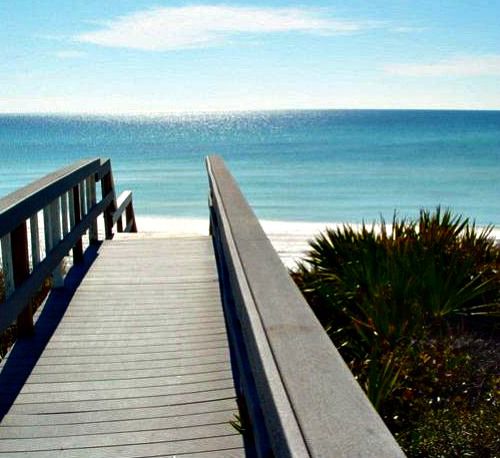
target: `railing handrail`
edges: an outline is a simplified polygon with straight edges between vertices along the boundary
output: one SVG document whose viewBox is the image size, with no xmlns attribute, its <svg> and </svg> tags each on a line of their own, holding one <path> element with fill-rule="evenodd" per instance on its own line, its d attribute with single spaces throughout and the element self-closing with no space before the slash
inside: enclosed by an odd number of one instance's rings
<svg viewBox="0 0 500 458">
<path fill-rule="evenodd" d="M 403 452 L 359 386 L 345 363 L 300 293 L 266 236 L 253 212 L 220 157 L 210 155 L 207 159 L 211 204 L 211 232 L 214 238 L 219 267 L 225 271 L 221 277 L 226 313 L 234 314 L 241 329 L 243 345 L 249 364 L 249 374 L 239 374 L 239 396 L 243 398 L 251 420 L 258 404 L 262 410 L 261 418 L 253 418 L 253 426 L 259 428 L 258 422 L 264 422 L 270 447 L 275 457 L 315 456 L 350 457 L 354 456 L 389 457 L 405 456 Z M 267 456 L 270 450 L 261 449 L 257 443 L 258 456 Z M 229 328 L 238 327 L 233 322 Z"/>
<path fill-rule="evenodd" d="M 17 227 L 22 220 L 26 220 L 36 212 L 41 210 L 55 199 L 93 173 L 97 173 L 101 166 L 101 161 L 98 157 L 93 159 L 81 160 L 47 175 L 15 191 L 0 199 L 0 238 Z"/>
<path fill-rule="evenodd" d="M 111 163 L 109 159 L 94 158 L 80 161 L 56 171 L 0 199 L 0 234 L 6 299 L 1 305 L 0 334 L 17 318 L 20 335 L 30 334 L 33 330 L 33 322 L 31 310 L 27 305 L 46 278 L 52 274 L 54 286 L 64 286 L 60 265 L 64 257 L 72 250 L 75 263 L 81 262 L 83 256 L 82 237 L 88 229 L 91 244 L 98 239 L 97 220 L 99 215 L 104 214 L 104 219 L 106 238 L 111 238 L 113 234 L 112 228 L 116 223 L 118 232 L 123 232 L 122 213 L 126 213 L 126 230 L 137 232 L 132 203 L 132 193 L 126 190 L 119 198 L 121 205 L 117 206 L 117 202 L 111 168 Z M 46 256 L 41 260 L 38 224 L 38 212 L 43 211 Z M 31 268 L 29 260 L 27 223 L 29 219 L 31 232 Z M 101 198 L 96 197 L 96 184 L 101 181 Z"/>
</svg>

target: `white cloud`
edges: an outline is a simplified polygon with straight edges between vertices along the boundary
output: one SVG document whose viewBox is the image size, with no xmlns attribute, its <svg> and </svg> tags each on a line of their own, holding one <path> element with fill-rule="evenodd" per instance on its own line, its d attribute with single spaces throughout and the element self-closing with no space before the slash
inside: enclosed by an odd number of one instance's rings
<svg viewBox="0 0 500 458">
<path fill-rule="evenodd" d="M 434 77 L 449 76 L 458 77 L 481 76 L 500 76 L 500 54 L 489 54 L 491 55 L 465 56 L 457 56 L 442 60 L 426 63 L 398 63 L 386 65 L 383 70 L 387 73 L 398 76 L 425 77 Z"/>
<path fill-rule="evenodd" d="M 291 32 L 313 33 L 325 35 L 355 33 L 372 26 L 367 23 L 332 19 L 323 15 L 319 11 L 303 8 L 238 7 L 219 5 L 204 5 L 202 6 L 170 7 L 156 8 L 119 17 L 103 23 L 101 29 L 77 35 L 75 39 L 80 42 L 90 43 L 103 46 L 159 51 L 165 51 L 178 49 L 206 47 L 222 43 L 226 38 L 240 34 L 261 34 Z"/>
</svg>

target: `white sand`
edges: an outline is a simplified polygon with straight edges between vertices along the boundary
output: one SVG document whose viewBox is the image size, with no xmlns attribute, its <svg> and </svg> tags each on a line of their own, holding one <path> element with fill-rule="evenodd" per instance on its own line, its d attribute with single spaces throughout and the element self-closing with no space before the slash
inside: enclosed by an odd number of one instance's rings
<svg viewBox="0 0 500 458">
<path fill-rule="evenodd" d="M 342 225 L 341 223 L 327 222 L 293 222 L 261 220 L 260 222 L 266 234 L 285 265 L 291 269 L 296 265 L 296 261 L 302 257 L 308 249 L 308 241 L 312 239 L 327 227 L 334 228 Z M 182 218 L 150 217 L 139 217 L 137 219 L 138 232 L 151 234 L 159 232 L 171 236 L 185 236 L 208 235 L 209 227 L 208 219 Z M 495 229 L 491 235 L 500 241 L 500 229 Z M 352 225 L 360 227 L 362 225 Z"/>
<path fill-rule="evenodd" d="M 337 227 L 342 224 L 336 223 L 289 222 L 262 220 L 261 223 L 264 230 L 286 267 L 292 268 L 296 265 L 296 261 L 300 259 L 308 249 L 308 242 L 327 227 Z M 148 216 L 142 217 L 138 215 L 137 220 L 138 231 L 145 237 L 163 236 L 178 237 L 185 237 L 201 235 L 208 235 L 209 231 L 208 217 L 204 219 L 198 218 L 181 218 Z M 39 224 L 42 258 L 44 254 L 43 218 L 39 217 Z M 104 239 L 104 225 L 102 216 L 98 219 L 99 239 Z M 493 230 L 492 236 L 500 243 L 500 228 Z M 88 245 L 88 238 L 84 237 L 84 245 Z"/>
<path fill-rule="evenodd" d="M 289 222 L 262 220 L 261 223 L 264 230 L 283 262 L 288 267 L 294 267 L 296 262 L 308 248 L 308 241 L 327 227 L 334 227 L 334 223 Z M 161 233 L 171 236 L 185 236 L 208 235 L 209 231 L 208 223 L 208 219 L 180 218 L 150 217 L 137 217 L 137 221 L 138 231 L 145 234 Z"/>
</svg>

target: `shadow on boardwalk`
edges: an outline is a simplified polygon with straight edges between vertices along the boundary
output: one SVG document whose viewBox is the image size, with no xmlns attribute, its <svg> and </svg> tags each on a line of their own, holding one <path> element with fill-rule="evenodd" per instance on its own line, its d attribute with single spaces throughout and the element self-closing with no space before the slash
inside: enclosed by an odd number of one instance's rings
<svg viewBox="0 0 500 458">
<path fill-rule="evenodd" d="M 83 262 L 77 265 L 72 266 L 65 279 L 65 288 L 51 290 L 35 324 L 35 334 L 30 338 L 24 338 L 17 341 L 2 363 L 0 370 L 0 422 L 8 412 L 37 362 L 54 332 L 62 319 L 73 296 L 85 275 L 98 256 L 99 243 L 91 246 L 86 250 Z"/>
</svg>

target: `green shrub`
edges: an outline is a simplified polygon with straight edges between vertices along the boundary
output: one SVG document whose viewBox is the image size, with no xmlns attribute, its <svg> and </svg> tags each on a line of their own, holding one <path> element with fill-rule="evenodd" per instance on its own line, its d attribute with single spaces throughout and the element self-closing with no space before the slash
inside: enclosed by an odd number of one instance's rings
<svg viewBox="0 0 500 458">
<path fill-rule="evenodd" d="M 416 337 L 425 325 L 439 325 L 444 318 L 461 314 L 498 313 L 499 252 L 490 236 L 491 228 L 487 228 L 480 233 L 465 219 L 438 208 L 434 213 L 422 210 L 418 221 L 398 220 L 395 215 L 390 229 L 382 220 L 379 230 L 363 225 L 359 232 L 350 226 L 327 230 L 311 242 L 311 248 L 304 262 L 299 265 L 295 277 L 300 277 L 299 284 L 312 302 L 331 333 L 339 330 L 333 323 L 347 324 L 369 348 L 378 347 L 384 350 L 394 347 L 403 340 Z"/>
<path fill-rule="evenodd" d="M 500 308 L 500 250 L 491 237 L 491 226 L 479 232 L 473 222 L 438 207 L 434 212 L 422 210 L 417 220 L 400 219 L 395 215 L 390 227 L 382 220 L 379 226 L 363 224 L 360 231 L 349 225 L 325 231 L 310 242 L 310 250 L 292 275 L 319 319 L 374 405 L 411 456 L 456 456 L 451 452 L 464 444 L 464 450 L 478 450 L 486 444 L 479 444 L 481 435 L 486 437 L 495 415 L 498 421 L 498 371 L 500 367 L 498 352 L 490 358 L 494 363 L 492 368 L 478 356 L 482 354 L 477 345 L 460 346 L 460 338 L 483 342 L 486 349 L 497 344 L 485 337 L 497 328 Z M 432 450 L 442 446 L 442 441 L 455 441 L 459 427 L 473 438 L 448 444 L 449 454 L 432 455 Z M 431 424 L 440 421 L 443 429 L 439 435 Z M 478 420 L 481 415 L 485 431 L 471 423 Z M 495 449 L 494 441 L 489 440 L 487 449 Z M 482 386 L 487 391 L 476 392 L 475 386 Z M 483 361 L 479 366 L 472 361 Z M 479 405 L 484 413 L 478 413 Z"/>
</svg>

